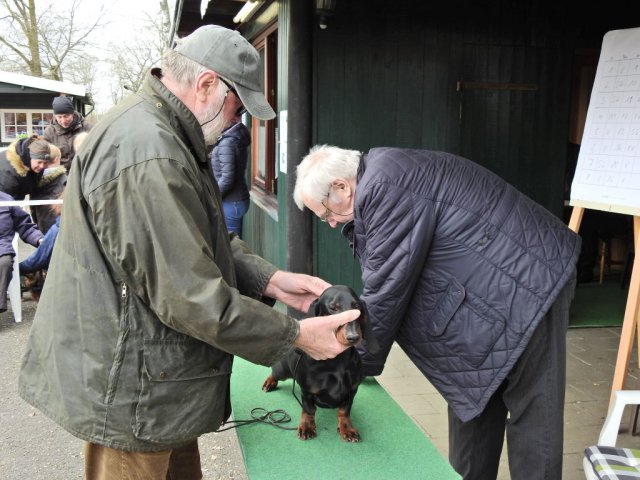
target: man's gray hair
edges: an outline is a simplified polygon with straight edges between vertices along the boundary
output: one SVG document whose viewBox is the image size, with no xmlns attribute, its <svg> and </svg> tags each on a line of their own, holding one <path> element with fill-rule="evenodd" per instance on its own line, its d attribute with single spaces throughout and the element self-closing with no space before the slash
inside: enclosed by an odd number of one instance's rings
<svg viewBox="0 0 640 480">
<path fill-rule="evenodd" d="M 320 202 L 324 201 L 328 197 L 332 183 L 338 178 L 349 180 L 356 179 L 361 156 L 360 151 L 342 149 L 338 147 L 326 145 L 318 145 L 313 147 L 297 167 L 297 176 L 293 194 L 294 201 L 300 209 L 304 210 L 303 194 L 308 198 Z"/>
<path fill-rule="evenodd" d="M 180 87 L 187 88 L 192 86 L 199 75 L 209 69 L 175 51 L 174 49 L 169 49 L 164 52 L 162 58 L 161 67 L 164 74 L 168 74 L 170 78 L 174 80 Z"/>
</svg>

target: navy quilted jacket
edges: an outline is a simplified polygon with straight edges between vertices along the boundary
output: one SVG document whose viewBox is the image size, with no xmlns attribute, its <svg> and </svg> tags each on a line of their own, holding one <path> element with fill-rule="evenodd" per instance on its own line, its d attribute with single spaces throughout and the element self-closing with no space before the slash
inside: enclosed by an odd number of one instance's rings
<svg viewBox="0 0 640 480">
<path fill-rule="evenodd" d="M 16 253 L 12 244 L 16 232 L 24 242 L 36 247 L 38 246 L 38 241 L 43 238 L 43 235 L 34 223 L 29 215 L 23 208 L 16 206 L 4 206 L 0 208 L 0 256 L 8 255 L 15 256 Z M 14 201 L 13 197 L 3 192 L 0 192 L 0 201 Z"/>
<path fill-rule="evenodd" d="M 469 160 L 442 152 L 377 147 L 364 156 L 356 192 L 354 221 L 343 230 L 352 240 L 363 269 L 363 293 L 381 349 L 376 357 L 362 351 L 366 374 L 376 375 L 381 372 L 394 339 L 442 395 L 460 419 L 465 422 L 479 415 L 523 351 L 536 327 L 574 271 L 580 248 L 580 238 L 555 216 L 494 174 Z"/>
<path fill-rule="evenodd" d="M 245 175 L 251 138 L 248 128 L 243 123 L 236 123 L 221 135 L 211 154 L 211 165 L 220 190 L 223 201 L 227 202 L 249 200 L 249 192 L 245 179 Z"/>
</svg>

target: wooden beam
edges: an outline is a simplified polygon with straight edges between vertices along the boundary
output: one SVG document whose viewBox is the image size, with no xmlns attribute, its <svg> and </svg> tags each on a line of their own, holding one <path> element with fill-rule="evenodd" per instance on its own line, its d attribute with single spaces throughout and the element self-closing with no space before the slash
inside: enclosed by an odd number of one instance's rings
<svg viewBox="0 0 640 480">
<path fill-rule="evenodd" d="M 466 90 L 501 90 L 524 91 L 537 91 L 540 87 L 536 84 L 503 83 L 491 82 L 473 82 L 457 81 L 457 91 Z"/>
</svg>

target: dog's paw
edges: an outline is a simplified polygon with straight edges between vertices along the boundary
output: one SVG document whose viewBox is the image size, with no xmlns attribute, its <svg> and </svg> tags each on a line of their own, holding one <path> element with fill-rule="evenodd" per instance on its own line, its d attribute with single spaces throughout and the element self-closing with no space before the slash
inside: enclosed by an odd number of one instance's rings
<svg viewBox="0 0 640 480">
<path fill-rule="evenodd" d="M 306 440 L 314 438 L 317 436 L 316 429 L 315 419 L 314 415 L 303 412 L 298 428 L 298 437 L 302 440 Z"/>
<path fill-rule="evenodd" d="M 354 443 L 360 442 L 361 438 L 359 432 L 355 429 L 351 429 L 342 431 L 338 427 L 338 432 L 343 440 L 347 442 Z"/>
<path fill-rule="evenodd" d="M 311 425 L 304 425 L 300 424 L 298 428 L 298 437 L 302 440 L 306 440 L 315 438 L 317 436 L 315 423 Z"/>
<path fill-rule="evenodd" d="M 278 384 L 278 381 L 273 378 L 274 377 L 270 375 L 264 382 L 262 388 L 262 390 L 266 392 L 270 392 L 276 389 Z"/>
<path fill-rule="evenodd" d="M 343 441 L 355 443 L 360 441 L 361 437 L 358 431 L 353 425 L 349 417 L 343 416 L 339 417 L 337 430 Z"/>
</svg>

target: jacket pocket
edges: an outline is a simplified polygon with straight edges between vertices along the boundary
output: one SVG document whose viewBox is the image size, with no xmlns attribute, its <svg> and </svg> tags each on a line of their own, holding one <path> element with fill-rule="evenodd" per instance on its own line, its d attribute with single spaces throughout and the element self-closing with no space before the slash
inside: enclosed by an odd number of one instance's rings
<svg viewBox="0 0 640 480">
<path fill-rule="evenodd" d="M 427 330 L 430 335 L 438 337 L 443 334 L 449 322 L 464 300 L 465 296 L 465 291 L 463 286 L 453 278 L 446 285 L 442 285 L 438 290 L 443 289 L 436 293 L 438 300 L 428 312 L 426 316 Z M 437 287 L 438 281 L 433 284 Z"/>
<path fill-rule="evenodd" d="M 134 434 L 140 439 L 156 443 L 166 444 L 190 441 L 205 432 L 216 430 L 222 422 L 225 409 L 225 404 L 231 369 L 231 356 L 197 340 L 158 340 L 144 339 L 144 361 L 140 381 L 140 391 L 135 415 Z"/>
<path fill-rule="evenodd" d="M 490 306 L 481 298 L 467 291 L 465 299 L 450 322 L 450 333 L 445 341 L 448 348 L 465 362 L 474 368 L 480 367 L 495 348 L 496 343 L 503 335 L 506 323 L 504 316 Z"/>
<path fill-rule="evenodd" d="M 431 281 L 429 285 L 431 291 L 425 293 L 425 297 L 429 300 L 423 304 L 422 314 L 426 332 L 419 341 L 428 343 L 428 356 L 439 359 L 457 357 L 474 368 L 480 367 L 492 351 L 498 340 L 503 334 L 506 323 L 504 316 L 490 306 L 481 298 L 466 289 L 455 278 L 448 281 L 443 280 Z"/>
</svg>

